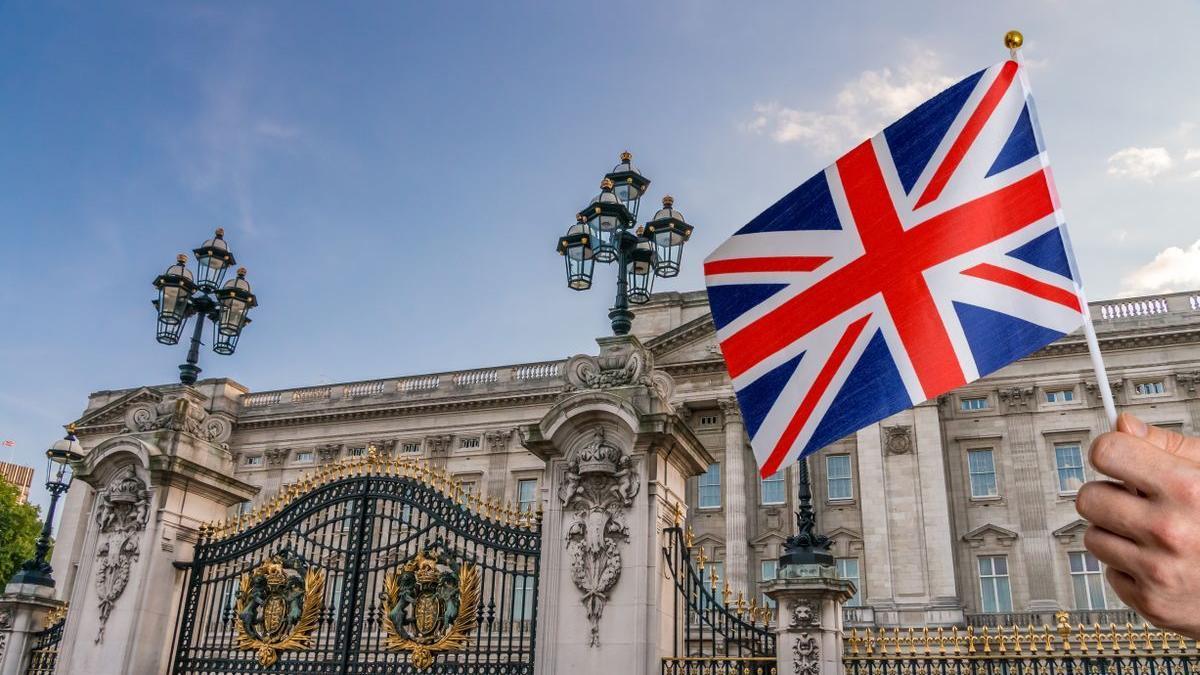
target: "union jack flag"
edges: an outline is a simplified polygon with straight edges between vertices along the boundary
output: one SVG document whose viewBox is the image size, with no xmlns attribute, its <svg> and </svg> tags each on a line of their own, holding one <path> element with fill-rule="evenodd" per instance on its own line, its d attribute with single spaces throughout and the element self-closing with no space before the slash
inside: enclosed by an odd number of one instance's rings
<svg viewBox="0 0 1200 675">
<path fill-rule="evenodd" d="M 1078 328 L 1083 322 L 1078 277 L 1023 67 L 1011 59 L 970 76 L 924 103 L 805 182 L 739 230 L 705 261 L 706 284 L 717 334 L 762 475 L 875 422 L 990 373 Z"/>
</svg>

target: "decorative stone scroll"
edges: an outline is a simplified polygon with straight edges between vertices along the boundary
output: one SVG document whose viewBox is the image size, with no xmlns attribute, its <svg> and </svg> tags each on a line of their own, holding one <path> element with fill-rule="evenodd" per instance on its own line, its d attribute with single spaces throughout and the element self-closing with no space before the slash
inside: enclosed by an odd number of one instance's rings
<svg viewBox="0 0 1200 675">
<path fill-rule="evenodd" d="M 572 580 L 582 595 L 591 629 L 590 646 L 599 646 L 599 622 L 611 591 L 618 582 L 621 571 L 620 545 L 629 540 L 629 530 L 624 520 L 624 511 L 631 507 L 640 487 L 633 459 L 617 445 L 606 439 L 603 427 L 597 427 L 591 440 L 569 459 L 559 497 L 565 511 L 574 511 L 566 527 L 566 544 L 571 567 Z"/>
<path fill-rule="evenodd" d="M 815 636 L 808 632 L 804 632 L 795 638 L 792 649 L 793 659 L 794 675 L 820 675 L 820 646 Z"/>
<path fill-rule="evenodd" d="M 606 389 L 637 385 L 647 386 L 655 392 L 668 409 L 672 409 L 668 402 L 675 391 L 673 378 L 663 371 L 654 369 L 652 353 L 634 340 L 623 340 L 610 345 L 605 345 L 600 356 L 581 354 L 571 357 L 566 364 L 564 370 L 567 381 L 565 392 L 593 389 Z"/>
<path fill-rule="evenodd" d="M 183 432 L 217 444 L 224 444 L 229 438 L 232 432 L 232 424 L 225 418 L 209 414 L 202 405 L 186 397 L 164 398 L 158 403 L 142 402 L 131 405 L 125 412 L 125 425 L 128 430 L 134 432 L 144 432 L 165 429 Z"/>
<path fill-rule="evenodd" d="M 140 538 L 145 529 L 149 514 L 150 498 L 146 484 L 133 466 L 126 466 L 96 495 L 95 518 L 99 528 L 98 544 L 95 562 L 100 625 L 94 642 L 102 642 L 107 621 L 115 604 L 128 584 L 132 565 L 140 556 Z"/>
</svg>

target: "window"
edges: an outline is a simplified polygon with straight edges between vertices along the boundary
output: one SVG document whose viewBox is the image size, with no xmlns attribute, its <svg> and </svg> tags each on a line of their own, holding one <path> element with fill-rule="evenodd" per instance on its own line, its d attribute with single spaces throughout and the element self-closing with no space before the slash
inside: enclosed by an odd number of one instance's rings
<svg viewBox="0 0 1200 675">
<path fill-rule="evenodd" d="M 982 397 L 966 397 L 960 398 L 960 409 L 963 411 L 973 411 L 987 409 L 988 407 L 988 400 L 986 396 Z"/>
<path fill-rule="evenodd" d="M 311 451 L 298 451 L 294 457 L 294 463 L 311 463 L 314 459 L 314 453 Z"/>
<path fill-rule="evenodd" d="M 1048 390 L 1044 392 L 1047 403 L 1059 403 L 1073 401 L 1074 399 L 1074 392 L 1073 388 L 1064 389 Z"/>
<path fill-rule="evenodd" d="M 1070 572 L 1074 591 L 1075 609 L 1082 610 L 1098 610 L 1107 609 L 1101 566 L 1098 560 L 1089 552 L 1083 551 L 1069 553 Z"/>
<path fill-rule="evenodd" d="M 367 450 L 366 446 L 361 446 L 359 447 L 353 447 L 348 450 L 347 455 L 353 457 L 361 457 L 367 455 Z"/>
<path fill-rule="evenodd" d="M 459 449 L 476 449 L 480 447 L 480 437 L 469 437 L 467 438 L 461 438 L 459 442 Z"/>
<path fill-rule="evenodd" d="M 760 489 L 761 503 L 764 505 L 776 505 L 785 503 L 785 472 L 781 470 L 766 478 L 760 478 Z"/>
<path fill-rule="evenodd" d="M 717 425 L 718 421 L 718 415 L 706 415 L 700 417 L 700 426 L 713 426 Z"/>
<path fill-rule="evenodd" d="M 855 592 L 852 598 L 846 602 L 846 606 L 856 607 L 861 605 L 861 587 L 858 558 L 837 558 L 836 563 L 837 573 L 839 578 L 851 581 L 855 584 Z"/>
<path fill-rule="evenodd" d="M 774 559 L 761 561 L 761 581 L 766 582 L 776 579 L 778 571 L 778 560 Z M 777 604 L 763 593 L 761 600 L 762 606 L 774 608 Z"/>
<path fill-rule="evenodd" d="M 536 510 L 537 498 L 537 479 L 522 479 L 517 482 L 518 507 L 521 512 L 528 512 Z"/>
<path fill-rule="evenodd" d="M 721 504 L 721 483 L 720 466 L 717 462 L 710 465 L 704 474 L 698 478 L 698 508 L 719 508 Z"/>
<path fill-rule="evenodd" d="M 476 481 L 462 481 L 459 485 L 463 495 L 472 495 L 476 494 Z"/>
<path fill-rule="evenodd" d="M 1160 395 L 1165 393 L 1165 382 L 1162 380 L 1142 382 L 1134 384 L 1135 394 L 1138 396 L 1145 396 Z"/>
<path fill-rule="evenodd" d="M 1085 480 L 1081 450 L 1079 443 L 1055 444 L 1055 451 L 1059 492 L 1065 494 L 1076 493 Z"/>
<path fill-rule="evenodd" d="M 844 454 L 840 455 L 827 455 L 826 460 L 828 500 L 848 500 L 853 499 L 853 486 L 851 474 L 851 461 L 849 455 Z"/>
<path fill-rule="evenodd" d="M 401 452 L 406 453 L 419 453 L 421 450 L 421 446 L 420 442 L 406 442 L 401 445 Z"/>
<path fill-rule="evenodd" d="M 1012 612 L 1011 591 L 1008 574 L 1007 560 L 1006 556 L 986 556 L 978 558 L 978 564 L 982 604 L 982 610 L 987 613 Z"/>
<path fill-rule="evenodd" d="M 534 592 L 537 585 L 531 576 L 517 574 L 514 578 L 513 601 L 513 611 L 512 618 L 516 621 L 526 621 L 533 619 L 534 605 Z"/>
<path fill-rule="evenodd" d="M 970 487 L 972 498 L 983 498 L 999 496 L 992 448 L 967 450 Z"/>
<path fill-rule="evenodd" d="M 246 456 L 244 462 L 245 466 L 262 466 L 263 462 L 263 458 L 260 454 L 260 456 Z"/>
</svg>

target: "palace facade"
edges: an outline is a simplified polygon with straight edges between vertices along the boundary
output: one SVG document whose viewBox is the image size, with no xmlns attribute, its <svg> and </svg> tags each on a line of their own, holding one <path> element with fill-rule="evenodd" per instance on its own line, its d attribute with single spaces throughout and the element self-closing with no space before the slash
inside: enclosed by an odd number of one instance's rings
<svg viewBox="0 0 1200 675">
<path fill-rule="evenodd" d="M 1084 340 L 1074 334 L 981 380 L 892 417 L 822 449 L 809 462 L 820 530 L 832 538 L 839 573 L 859 589 L 845 612 L 851 624 L 893 626 L 1003 623 L 1064 609 L 1096 613 L 1123 609 L 1081 541 L 1085 525 L 1075 513 L 1073 499 L 1080 484 L 1097 476 L 1086 460 L 1088 444 L 1107 426 Z M 387 456 L 421 458 L 450 472 L 467 492 L 534 511 L 550 500 L 543 462 L 523 447 L 522 429 L 541 420 L 569 386 L 564 360 L 269 391 L 250 391 L 231 379 L 202 380 L 196 387 L 209 399 L 203 434 L 233 451 L 237 479 L 261 488 L 253 502 L 265 501 L 312 470 L 376 449 Z M 794 466 L 761 480 L 716 342 L 704 292 L 660 293 L 639 309 L 633 330 L 656 368 L 670 376 L 670 400 L 716 463 L 687 483 L 687 519 L 722 580 L 734 592 L 760 598 L 760 584 L 774 577 L 783 542 L 793 531 L 797 480 Z M 1183 293 L 1091 305 L 1117 406 L 1153 423 L 1187 433 L 1197 433 L 1200 421 L 1200 294 Z M 76 425 L 85 450 L 128 430 L 150 428 L 155 405 L 181 388 L 178 384 L 93 393 Z M 70 597 L 97 494 L 85 484 L 70 490 L 52 558 L 60 597 Z M 156 514 L 184 510 L 158 503 Z"/>
</svg>

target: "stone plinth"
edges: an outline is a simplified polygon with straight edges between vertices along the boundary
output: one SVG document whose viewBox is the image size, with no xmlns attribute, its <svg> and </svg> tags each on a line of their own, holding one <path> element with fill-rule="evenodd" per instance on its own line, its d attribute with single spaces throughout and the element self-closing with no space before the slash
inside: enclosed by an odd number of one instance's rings
<svg viewBox="0 0 1200 675">
<path fill-rule="evenodd" d="M 185 388 L 174 398 L 132 409 L 126 417 L 126 432 L 108 439 L 88 451 L 76 472 L 76 489 L 87 494 L 89 521 L 72 548 L 79 553 L 72 564 L 77 566 L 56 672 L 97 674 L 166 673 L 184 575 L 173 563 L 190 561 L 199 524 L 224 519 L 229 507 L 252 498 L 258 489 L 233 478 L 234 459 L 224 443 L 232 429 L 227 421 L 205 412 L 205 399 L 195 389 Z"/>
<path fill-rule="evenodd" d="M 0 675 L 25 675 L 28 667 L 33 634 L 45 628 L 47 614 L 60 607 L 61 603 L 53 599 L 54 587 L 29 584 L 9 584 L 0 598 Z"/>
<path fill-rule="evenodd" d="M 776 603 L 777 621 L 777 672 L 800 675 L 843 675 L 843 604 L 854 595 L 855 588 L 852 582 L 838 578 L 834 567 L 823 565 L 789 565 L 781 568 L 777 579 L 767 584 L 764 591 Z"/>
<path fill-rule="evenodd" d="M 523 445 L 546 462 L 542 554 L 538 617 L 539 633 L 553 637 L 537 640 L 537 673 L 615 673 L 642 675 L 660 672 L 662 658 L 669 655 L 669 634 L 675 624 L 672 584 L 663 571 L 663 529 L 672 525 L 676 511 L 685 509 L 685 480 L 702 472 L 713 460 L 669 403 L 673 385 L 668 375 L 654 370 L 650 355 L 634 337 L 602 338 L 600 357 L 576 356 L 566 365 L 570 389 L 539 423 L 521 429 Z"/>
</svg>

